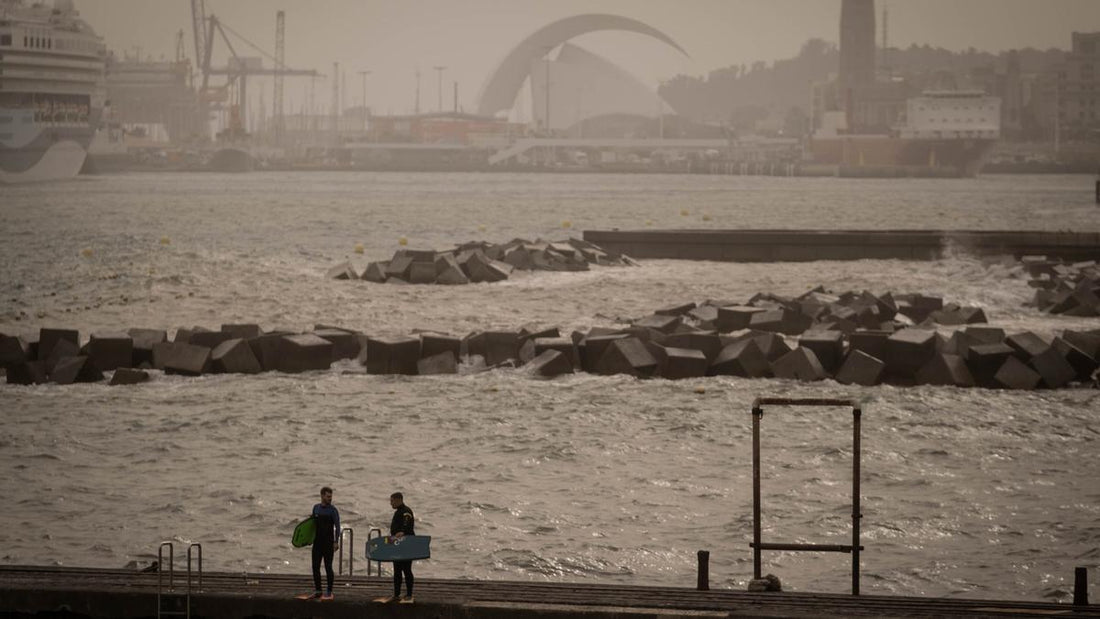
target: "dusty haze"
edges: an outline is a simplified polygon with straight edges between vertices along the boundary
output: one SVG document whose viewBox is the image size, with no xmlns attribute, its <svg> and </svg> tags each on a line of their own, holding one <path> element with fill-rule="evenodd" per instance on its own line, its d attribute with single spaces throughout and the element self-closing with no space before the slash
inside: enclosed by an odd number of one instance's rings
<svg viewBox="0 0 1100 619">
<path fill-rule="evenodd" d="M 687 50 L 691 57 L 684 57 L 656 41 L 630 33 L 600 32 L 577 38 L 577 42 L 609 58 L 651 85 L 680 73 L 699 75 L 728 65 L 780 59 L 795 55 L 804 41 L 813 37 L 837 41 L 840 0 L 483 0 L 412 0 L 404 2 L 376 0 L 207 0 L 207 11 L 268 52 L 273 52 L 275 12 L 287 12 L 286 39 L 287 64 L 295 68 L 314 68 L 331 76 L 333 61 L 339 61 L 346 80 L 345 106 L 357 106 L 363 98 L 361 70 L 369 70 L 366 101 L 378 113 L 407 113 L 414 107 L 417 67 L 421 73 L 421 111 L 433 111 L 438 105 L 439 74 L 432 67 L 443 66 L 443 106 L 451 108 L 453 82 L 459 82 L 459 106 L 471 111 L 483 82 L 501 59 L 522 38 L 551 21 L 582 13 L 612 13 L 638 19 L 667 33 Z M 888 7 L 890 46 L 906 47 L 916 42 L 960 51 L 969 47 L 996 52 L 1017 47 L 1068 48 L 1071 31 L 1100 31 L 1100 2 L 1093 0 L 878 0 L 877 10 Z M 183 28 L 187 57 L 194 56 L 189 0 L 76 0 L 77 7 L 115 52 L 155 58 L 174 58 L 177 32 Z M 286 86 L 287 108 L 297 112 L 305 101 L 309 79 L 291 79 Z M 317 81 L 316 105 L 328 106 L 332 83 Z M 218 40 L 214 65 L 224 65 L 226 49 Z M 259 55 L 248 47 L 235 43 L 242 55 Z"/>
</svg>

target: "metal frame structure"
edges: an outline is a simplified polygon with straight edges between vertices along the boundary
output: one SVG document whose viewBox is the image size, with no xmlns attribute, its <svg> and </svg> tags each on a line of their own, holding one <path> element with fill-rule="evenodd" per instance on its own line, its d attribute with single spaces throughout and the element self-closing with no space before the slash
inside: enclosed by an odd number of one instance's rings
<svg viewBox="0 0 1100 619">
<path fill-rule="evenodd" d="M 752 404 L 753 427 L 753 453 L 752 457 L 753 479 L 753 541 L 750 545 L 753 549 L 753 569 L 754 579 L 761 579 L 761 555 L 763 550 L 835 552 L 851 553 L 852 557 L 852 595 L 859 595 L 859 562 L 860 552 L 863 548 L 860 544 L 860 520 L 862 516 L 860 510 L 861 404 L 853 399 L 775 398 L 756 398 Z M 760 434 L 760 423 L 765 405 L 778 406 L 851 407 L 853 415 L 852 512 L 852 541 L 851 545 L 830 544 L 762 542 L 761 515 Z"/>
</svg>

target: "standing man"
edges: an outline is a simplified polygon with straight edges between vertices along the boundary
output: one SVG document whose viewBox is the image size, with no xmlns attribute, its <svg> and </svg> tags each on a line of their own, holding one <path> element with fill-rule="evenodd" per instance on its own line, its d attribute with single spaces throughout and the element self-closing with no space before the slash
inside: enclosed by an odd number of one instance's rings
<svg viewBox="0 0 1100 619">
<path fill-rule="evenodd" d="M 415 535 L 414 525 L 415 521 L 413 512 L 403 501 L 403 494 L 395 491 L 390 497 L 390 504 L 395 510 L 391 523 L 390 535 L 399 538 L 409 535 Z M 412 571 L 412 561 L 393 561 L 394 594 L 393 599 L 399 599 L 401 603 L 413 603 L 413 589 L 414 579 Z M 406 585 L 406 596 L 402 599 L 400 595 L 403 577 Z"/>
<path fill-rule="evenodd" d="M 327 486 L 322 488 L 320 492 L 321 502 L 314 506 L 312 515 L 316 522 L 316 532 L 312 550 L 312 571 L 315 588 L 312 598 L 327 601 L 334 600 L 333 591 L 334 575 L 332 566 L 334 551 L 338 549 L 341 531 L 338 511 L 332 503 L 333 490 Z M 321 588 L 320 566 L 323 558 L 328 583 L 326 591 L 322 596 Z"/>
</svg>

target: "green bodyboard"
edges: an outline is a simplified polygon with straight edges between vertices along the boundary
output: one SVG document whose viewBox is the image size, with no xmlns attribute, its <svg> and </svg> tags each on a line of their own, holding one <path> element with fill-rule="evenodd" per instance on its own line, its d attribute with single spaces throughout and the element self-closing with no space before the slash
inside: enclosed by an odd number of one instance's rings
<svg viewBox="0 0 1100 619">
<path fill-rule="evenodd" d="M 316 535 L 316 519 L 311 516 L 301 522 L 296 526 L 292 535 L 291 542 L 293 546 L 298 548 L 312 545 Z"/>
</svg>

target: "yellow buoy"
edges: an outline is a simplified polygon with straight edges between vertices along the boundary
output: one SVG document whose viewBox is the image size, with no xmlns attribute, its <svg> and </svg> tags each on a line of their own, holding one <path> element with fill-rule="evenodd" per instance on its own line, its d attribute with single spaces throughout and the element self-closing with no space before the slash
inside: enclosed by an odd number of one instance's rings
<svg viewBox="0 0 1100 619">
<path fill-rule="evenodd" d="M 702 219 L 704 221 L 711 221 L 711 216 L 708 214 L 703 214 Z"/>
<path fill-rule="evenodd" d="M 354 248 L 354 252 L 357 254 L 363 254 L 364 252 L 364 246 L 360 243 L 361 244 L 356 244 Z"/>
<path fill-rule="evenodd" d="M 562 223 L 562 228 L 566 229 L 571 228 L 572 224 L 570 220 L 564 220 Z"/>
<path fill-rule="evenodd" d="M 683 216 L 688 216 L 690 215 L 690 211 L 689 210 L 685 208 L 686 209 L 681 209 L 680 214 Z"/>
<path fill-rule="evenodd" d="M 169 245 L 170 243 L 170 238 L 167 236 L 162 236 L 159 241 L 161 245 Z"/>
<path fill-rule="evenodd" d="M 652 220 L 647 220 L 645 223 L 647 227 L 652 227 L 653 225 L 653 224 Z"/>
<path fill-rule="evenodd" d="M 86 258 L 90 258 L 93 254 L 94 253 L 92 249 L 90 248 L 84 248 L 81 252 L 82 256 Z"/>
<path fill-rule="evenodd" d="M 398 244 L 402 246 L 406 246 L 408 243 L 407 237 L 401 236 L 398 240 Z"/>
<path fill-rule="evenodd" d="M 700 385 L 701 386 L 696 386 L 694 391 L 698 394 L 703 394 L 706 392 L 706 388 L 704 386 Z"/>
<path fill-rule="evenodd" d="M 486 226 L 484 225 L 479 225 L 478 227 L 478 231 L 481 232 L 485 232 L 486 230 Z"/>
</svg>

